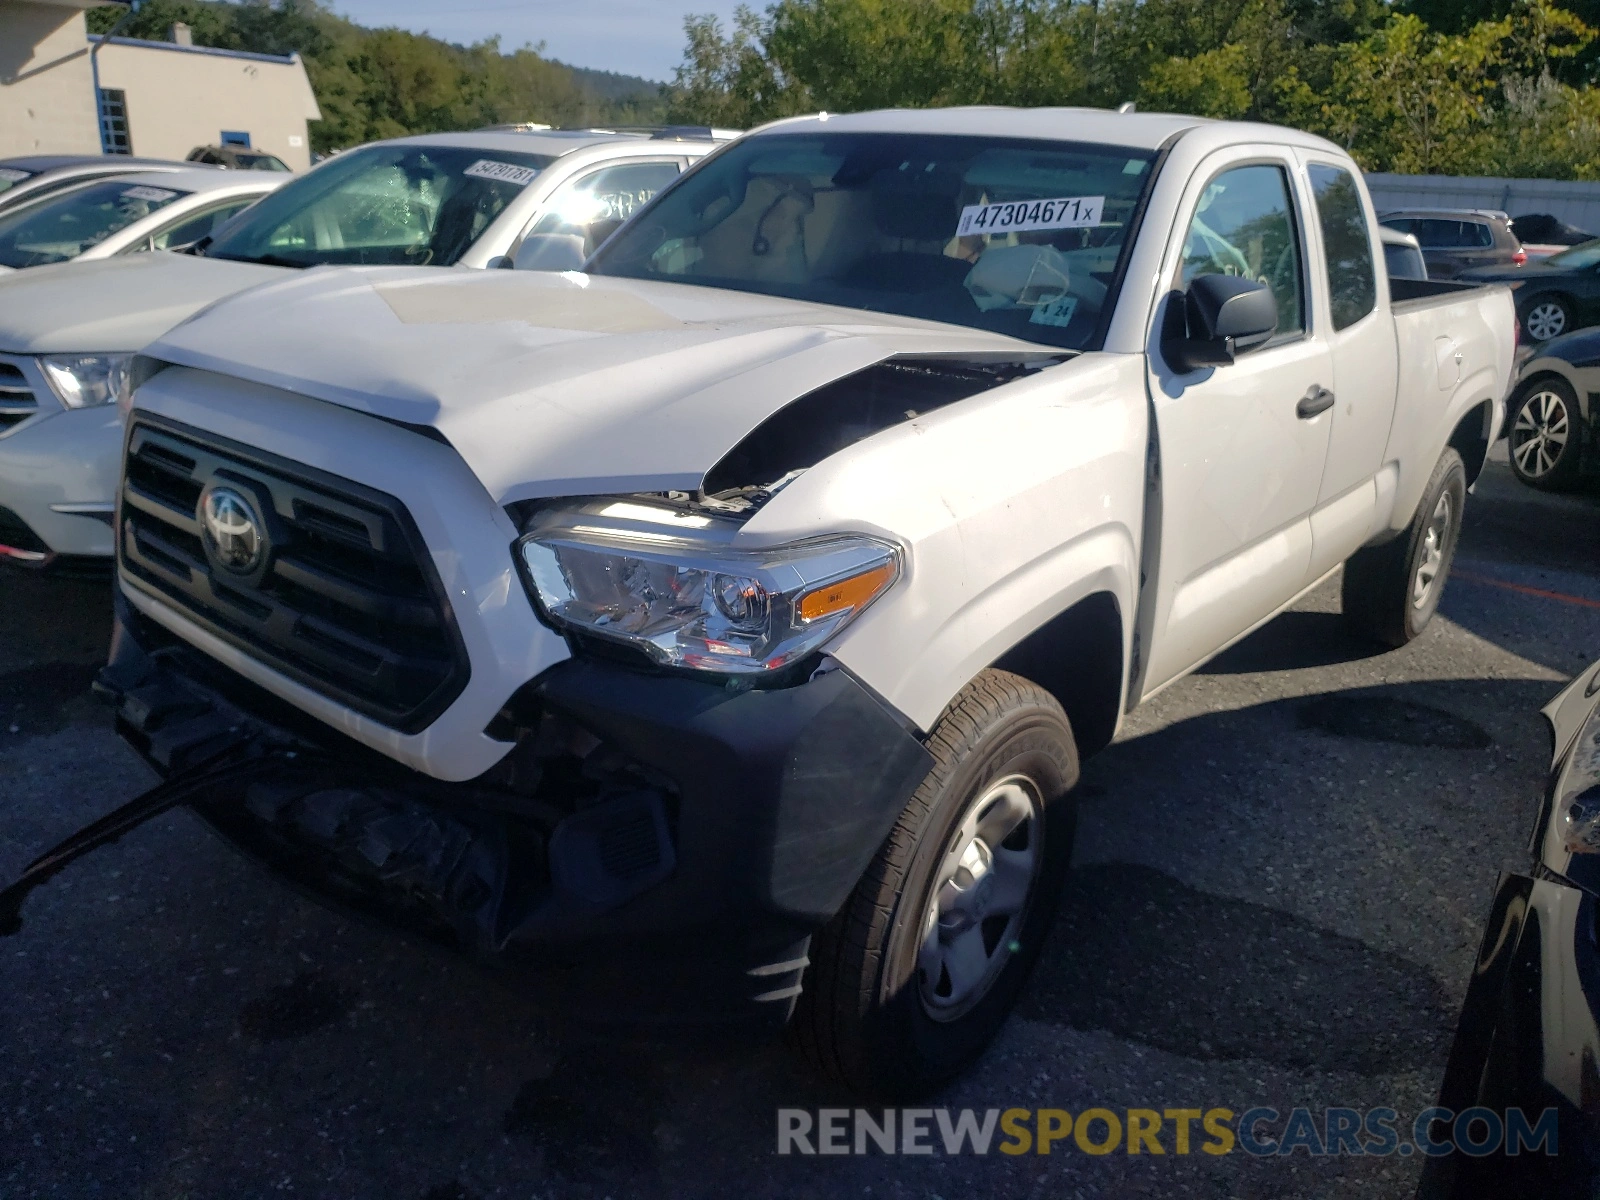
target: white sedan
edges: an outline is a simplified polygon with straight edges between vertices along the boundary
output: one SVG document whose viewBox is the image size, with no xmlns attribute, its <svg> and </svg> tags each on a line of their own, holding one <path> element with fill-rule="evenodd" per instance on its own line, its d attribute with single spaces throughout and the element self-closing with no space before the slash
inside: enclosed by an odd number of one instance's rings
<svg viewBox="0 0 1600 1200">
<path fill-rule="evenodd" d="M 134 172 L 92 180 L 0 213 L 0 272 L 69 261 L 83 262 L 143 251 L 179 248 L 199 240 L 293 176 L 270 173 L 236 173 L 203 168 L 158 172 Z"/>
</svg>

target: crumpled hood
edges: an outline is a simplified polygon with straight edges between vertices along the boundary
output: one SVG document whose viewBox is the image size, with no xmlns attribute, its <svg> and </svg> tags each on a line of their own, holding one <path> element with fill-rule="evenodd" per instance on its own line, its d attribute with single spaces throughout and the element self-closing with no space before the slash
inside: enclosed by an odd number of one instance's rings
<svg viewBox="0 0 1600 1200">
<path fill-rule="evenodd" d="M 0 350 L 22 354 L 136 351 L 209 303 L 266 281 L 283 277 L 289 269 L 165 252 L 150 252 L 80 263 L 70 262 L 30 268 L 0 276 Z"/>
<path fill-rule="evenodd" d="M 146 351 L 155 358 L 251 380 L 403 423 L 435 428 L 456 448 L 498 503 L 548 496 L 696 488 L 714 464 L 759 422 L 807 391 L 897 353 L 1039 352 L 1039 346 L 983 331 L 720 289 L 611 278 L 537 272 L 458 272 L 424 268 L 355 268 L 304 274 L 232 299 L 173 330 Z"/>
</svg>

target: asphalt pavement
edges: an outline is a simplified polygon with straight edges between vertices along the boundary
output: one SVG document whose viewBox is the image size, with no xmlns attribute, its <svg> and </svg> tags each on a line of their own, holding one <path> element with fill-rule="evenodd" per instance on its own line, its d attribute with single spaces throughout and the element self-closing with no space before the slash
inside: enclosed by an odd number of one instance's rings
<svg viewBox="0 0 1600 1200">
<path fill-rule="evenodd" d="M 330 913 L 238 857 L 182 810 L 159 819 L 65 873 L 29 901 L 24 931 L 0 945 L 0 1198 L 239 1199 L 288 1195 L 346 1200 L 633 1197 L 1405 1196 L 1415 1185 L 1417 1158 L 1187 1153 L 1088 1155 L 1061 1143 L 1051 1155 L 778 1157 L 775 1110 L 850 1104 L 808 1076 L 784 1047 L 596 1032 L 563 1016 L 537 984 L 504 979 Z M 1498 870 L 1520 864 L 1549 754 L 1538 709 L 1600 650 L 1600 498 L 1540 496 L 1510 478 L 1502 446 L 1470 503 L 1457 568 L 1435 625 L 1407 649 L 1380 654 L 1343 634 L 1331 584 L 1135 714 L 1116 744 L 1085 767 L 1078 848 L 1061 918 L 1015 1018 L 979 1067 L 930 1105 L 957 1108 L 1395 1108 L 1405 1120 L 1432 1102 Z M 0 876 L 153 781 L 85 691 L 106 648 L 108 585 L 5 572 L 0 587 Z"/>
</svg>

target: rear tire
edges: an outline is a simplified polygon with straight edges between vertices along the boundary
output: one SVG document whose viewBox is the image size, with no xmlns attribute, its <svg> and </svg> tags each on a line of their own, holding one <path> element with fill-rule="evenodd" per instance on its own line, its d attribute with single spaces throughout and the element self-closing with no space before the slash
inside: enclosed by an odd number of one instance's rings
<svg viewBox="0 0 1600 1200">
<path fill-rule="evenodd" d="M 983 1052 L 1013 1008 L 1054 916 L 1075 833 L 1075 804 L 1067 795 L 1078 779 L 1078 757 L 1068 719 L 1055 698 L 1024 678 L 993 669 L 984 671 L 953 700 L 927 738 L 935 762 L 843 908 L 812 941 L 811 960 L 790 1030 L 793 1043 L 815 1069 L 857 1092 L 897 1099 L 915 1099 L 959 1074 Z"/>
<path fill-rule="evenodd" d="M 1461 457 L 1454 448 L 1447 448 L 1436 466 L 1410 525 L 1401 535 L 1384 544 L 1361 549 L 1345 563 L 1342 586 L 1343 615 L 1355 631 L 1391 647 L 1401 647 L 1424 631 L 1437 609 L 1458 542 L 1466 494 L 1466 473 Z"/>
<path fill-rule="evenodd" d="M 1571 488 L 1578 476 L 1584 425 L 1576 395 L 1565 381 L 1547 376 L 1527 386 L 1511 401 L 1507 436 L 1510 465 L 1515 476 L 1526 485 L 1540 490 L 1559 491 Z"/>
</svg>

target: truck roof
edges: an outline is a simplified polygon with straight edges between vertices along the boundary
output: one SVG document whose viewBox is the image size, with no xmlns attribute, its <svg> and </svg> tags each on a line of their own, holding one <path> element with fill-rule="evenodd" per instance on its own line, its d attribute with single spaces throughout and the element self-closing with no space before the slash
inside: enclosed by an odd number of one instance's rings
<svg viewBox="0 0 1600 1200">
<path fill-rule="evenodd" d="M 1183 114 L 1122 112 L 1107 109 L 1076 107 L 1032 108 L 996 106 L 971 106 L 927 109 L 889 109 L 849 114 L 817 114 L 785 119 L 762 126 L 752 133 L 795 132 L 807 128 L 830 131 L 912 133 L 1025 138 L 1107 144 L 1155 151 L 1175 135 L 1200 127 L 1233 133 L 1226 141 L 1256 140 L 1338 150 L 1331 142 L 1290 128 L 1259 123 L 1218 121 Z"/>
</svg>

